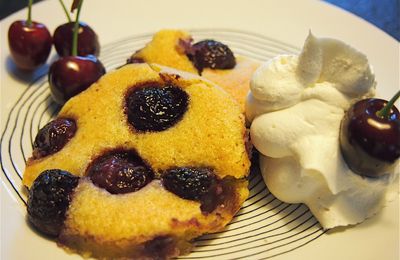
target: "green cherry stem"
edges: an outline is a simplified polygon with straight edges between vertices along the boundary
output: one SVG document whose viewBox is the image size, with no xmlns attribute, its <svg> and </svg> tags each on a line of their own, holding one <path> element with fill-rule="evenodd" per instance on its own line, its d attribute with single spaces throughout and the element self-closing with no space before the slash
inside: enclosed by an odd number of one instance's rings
<svg viewBox="0 0 400 260">
<path fill-rule="evenodd" d="M 83 2 L 83 0 L 80 0 L 77 8 L 77 12 L 74 26 L 73 33 L 72 51 L 72 56 L 77 56 L 78 52 L 77 50 L 78 48 L 78 38 L 79 22 L 79 18 L 81 9 Z"/>
<path fill-rule="evenodd" d="M 390 112 L 396 101 L 400 96 L 400 89 L 389 101 L 382 109 L 377 112 L 377 115 L 382 118 L 387 119 L 389 118 Z"/>
<path fill-rule="evenodd" d="M 31 27 L 32 23 L 31 15 L 32 11 L 31 8 L 32 10 L 32 6 L 33 0 L 29 0 L 28 3 L 28 13 L 27 22 L 26 22 L 28 27 Z"/>
<path fill-rule="evenodd" d="M 59 1 L 61 5 L 68 20 L 68 22 L 71 22 L 72 21 L 68 11 L 63 1 L 64 0 L 59 0 Z"/>
</svg>

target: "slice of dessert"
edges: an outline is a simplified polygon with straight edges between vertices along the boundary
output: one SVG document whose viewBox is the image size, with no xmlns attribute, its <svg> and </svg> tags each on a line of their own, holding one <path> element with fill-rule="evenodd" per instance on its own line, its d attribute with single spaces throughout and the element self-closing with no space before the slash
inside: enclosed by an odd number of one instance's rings
<svg viewBox="0 0 400 260">
<path fill-rule="evenodd" d="M 259 63 L 246 57 L 236 56 L 228 46 L 218 41 L 207 39 L 193 44 L 192 36 L 187 32 L 179 30 L 161 30 L 154 35 L 152 41 L 148 43 L 145 47 L 136 52 L 128 59 L 128 63 L 136 63 L 143 62 L 156 63 L 192 73 L 198 74 L 220 86 L 233 96 L 241 105 L 244 110 L 244 104 L 249 88 L 249 83 L 251 76 L 259 65 Z"/>
<path fill-rule="evenodd" d="M 236 101 L 218 86 L 195 75 L 150 64 L 130 64 L 104 76 L 89 88 L 71 99 L 65 104 L 56 119 L 40 130 L 35 140 L 33 157 L 28 161 L 22 182 L 29 188 L 28 216 L 33 225 L 43 232 L 56 237 L 59 244 L 79 253 L 100 258 L 125 258 L 164 259 L 189 252 L 192 239 L 201 235 L 223 229 L 236 213 L 248 195 L 247 180 L 250 162 L 246 151 L 244 117 Z"/>
</svg>

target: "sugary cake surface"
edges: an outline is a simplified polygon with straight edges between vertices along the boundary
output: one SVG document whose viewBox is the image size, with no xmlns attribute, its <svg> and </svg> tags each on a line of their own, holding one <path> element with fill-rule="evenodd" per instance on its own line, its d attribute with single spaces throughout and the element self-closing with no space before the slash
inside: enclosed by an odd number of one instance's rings
<svg viewBox="0 0 400 260">
<path fill-rule="evenodd" d="M 40 173 L 49 169 L 61 169 L 81 177 L 79 184 L 74 191 L 71 203 L 67 211 L 64 226 L 59 237 L 59 244 L 85 255 L 89 255 L 101 258 L 164 258 L 186 253 L 190 250 L 190 240 L 205 233 L 221 230 L 234 216 L 248 195 L 247 181 L 250 165 L 245 143 L 245 131 L 243 114 L 236 101 L 227 93 L 212 83 L 194 75 L 153 64 L 130 64 L 107 74 L 85 91 L 71 99 L 64 106 L 56 118 L 70 118 L 76 121 L 77 129 L 75 134 L 60 151 L 42 158 L 29 160 L 24 174 L 23 183 L 29 188 Z M 181 120 L 171 127 L 162 131 L 136 131 L 127 120 L 126 101 L 127 93 L 150 82 L 162 85 L 175 85 L 185 91 L 189 98 L 188 107 Z M 86 174 L 88 168 L 95 159 L 106 153 L 115 150 L 133 150 L 155 171 L 155 179 L 138 191 L 122 194 L 111 194 L 106 190 L 95 185 Z M 213 169 L 218 179 L 222 180 L 223 191 L 218 206 L 211 212 L 203 212 L 200 202 L 182 198 L 165 189 L 160 179 L 163 172 L 174 167 L 205 167 Z M 161 247 L 160 254 L 153 255 L 154 247 Z"/>
<path fill-rule="evenodd" d="M 185 71 L 198 74 L 197 70 L 186 54 L 182 42 L 187 42 L 191 41 L 191 35 L 187 32 L 180 30 L 169 30 L 165 29 L 158 32 L 154 35 L 152 41 L 148 43 L 145 47 L 133 54 L 131 58 L 139 58 L 146 62 L 159 64 Z M 205 68 L 202 72 L 201 76 L 210 80 L 220 86 L 233 96 L 240 104 L 244 112 L 244 104 L 249 88 L 250 79 L 253 73 L 259 67 L 259 62 L 245 57 L 236 55 L 236 64 L 234 68 L 230 69 L 217 69 Z"/>
</svg>

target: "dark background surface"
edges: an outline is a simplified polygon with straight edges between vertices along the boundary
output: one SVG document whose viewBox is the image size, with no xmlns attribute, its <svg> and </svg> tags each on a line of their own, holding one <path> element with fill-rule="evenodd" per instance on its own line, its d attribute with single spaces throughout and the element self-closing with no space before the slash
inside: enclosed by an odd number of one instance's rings
<svg viewBox="0 0 400 260">
<path fill-rule="evenodd" d="M 367 21 L 373 24 L 390 35 L 398 41 L 400 41 L 400 0 L 325 0 L 325 1 L 340 7 L 344 9 L 357 15 Z"/>
<path fill-rule="evenodd" d="M 342 8 L 357 15 L 362 18 L 378 27 L 399 41 L 400 41 L 400 12 L 399 7 L 400 0 L 325 0 L 325 1 Z M 26 6 L 29 0 L 0 0 L 0 19 L 2 19 L 14 12 Z M 34 0 L 35 3 L 41 0 Z"/>
</svg>

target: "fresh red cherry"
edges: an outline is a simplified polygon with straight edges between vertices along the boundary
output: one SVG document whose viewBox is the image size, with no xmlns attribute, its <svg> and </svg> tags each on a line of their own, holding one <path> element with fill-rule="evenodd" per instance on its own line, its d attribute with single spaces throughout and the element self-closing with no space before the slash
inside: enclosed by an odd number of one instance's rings
<svg viewBox="0 0 400 260">
<path fill-rule="evenodd" d="M 97 35 L 92 28 L 85 23 L 79 21 L 78 38 L 78 55 L 80 56 L 93 55 L 98 56 L 100 51 L 100 46 Z M 70 22 L 64 24 L 57 27 L 54 33 L 53 38 L 54 45 L 57 52 L 60 56 L 67 56 L 71 55 L 72 51 L 72 43 L 74 27 L 74 22 Z"/>
<path fill-rule="evenodd" d="M 64 104 L 67 100 L 88 88 L 91 84 L 95 82 L 105 73 L 105 69 L 102 63 L 93 55 L 90 55 L 85 57 L 79 56 L 70 56 L 62 57 L 53 63 L 50 68 L 48 76 L 49 83 L 52 96 L 55 101 L 60 104 Z"/>
<path fill-rule="evenodd" d="M 384 100 L 372 98 L 362 100 L 354 104 L 346 113 L 341 123 L 340 136 L 340 145 L 343 157 L 351 170 L 360 175 L 370 177 L 379 177 L 392 172 L 397 160 L 400 156 L 400 114 L 397 108 L 393 105 L 395 98 L 388 102 Z"/>
<path fill-rule="evenodd" d="M 105 69 L 103 65 L 94 55 L 82 56 L 78 56 L 78 42 L 79 20 L 80 11 L 84 0 L 74 0 L 72 4 L 71 11 L 77 9 L 76 18 L 74 24 L 73 30 L 71 55 L 60 58 L 51 65 L 48 76 L 48 79 L 52 96 L 55 101 L 60 104 L 64 104 L 69 99 L 86 89 L 100 78 L 105 73 Z"/>
<path fill-rule="evenodd" d="M 26 70 L 33 70 L 45 63 L 51 50 L 52 42 L 52 37 L 45 25 L 34 21 L 19 20 L 12 23 L 8 32 L 8 40 L 10 52 L 13 59 L 18 68 Z"/>
</svg>

